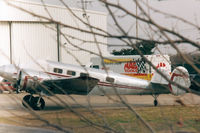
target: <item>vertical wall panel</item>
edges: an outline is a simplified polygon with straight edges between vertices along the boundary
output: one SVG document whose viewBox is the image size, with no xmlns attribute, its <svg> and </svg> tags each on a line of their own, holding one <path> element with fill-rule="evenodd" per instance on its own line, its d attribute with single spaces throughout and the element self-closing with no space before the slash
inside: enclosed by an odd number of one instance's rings
<svg viewBox="0 0 200 133">
<path fill-rule="evenodd" d="M 57 37 L 56 32 L 53 32 L 47 28 L 46 28 L 40 23 L 35 23 L 41 21 L 40 18 L 32 16 L 32 15 L 17 9 L 4 3 L 4 2 L 0 0 L 0 21 L 12 21 L 12 48 L 13 60 L 16 64 L 29 63 L 33 61 L 32 57 L 35 59 L 43 59 L 58 60 L 58 53 L 60 56 L 60 61 L 64 63 L 79 64 L 76 60 L 79 60 L 82 64 L 86 65 L 90 62 L 90 58 L 96 56 L 94 55 L 69 45 L 69 43 L 62 37 L 60 37 L 60 42 L 62 46 L 64 43 L 68 44 L 60 48 L 60 55 L 58 52 L 56 42 Z M 87 22 L 86 17 L 89 19 L 91 25 L 99 28 L 107 32 L 107 14 L 102 12 L 92 11 L 87 10 L 86 16 L 83 13 L 82 9 L 71 8 L 71 10 L 67 10 L 64 6 L 47 5 L 48 11 L 53 19 L 66 25 L 71 26 L 78 29 L 76 31 L 69 28 L 62 28 L 61 26 L 61 31 L 77 39 L 67 38 L 74 43 L 73 44 L 86 50 L 94 52 L 99 54 L 98 48 L 95 43 L 89 43 L 86 41 L 94 41 L 93 35 L 78 31 L 80 29 L 89 30 L 88 26 L 81 22 L 80 19 L 85 22 Z M 13 4 L 36 14 L 49 18 L 49 15 L 44 8 L 44 6 L 36 3 L 28 2 L 8 1 Z M 109 56 L 107 49 L 107 42 L 107 38 L 96 36 L 97 41 L 104 43 L 99 45 L 100 49 L 104 56 Z M 71 12 L 75 13 L 79 18 L 78 20 Z M 55 29 L 57 25 L 52 25 Z M 79 39 L 83 40 L 84 43 L 82 43 Z M 48 20 L 42 20 L 43 22 Z M 25 23 L 19 23 L 23 21 Z"/>
<path fill-rule="evenodd" d="M 10 62 L 10 40 L 9 35 L 10 37 L 9 32 L 9 24 L 5 22 L 0 22 L 0 65 L 2 65 L 9 64 Z"/>
<path fill-rule="evenodd" d="M 92 52 L 98 54 L 99 56 L 101 52 L 104 56 L 108 56 L 110 55 L 107 49 L 107 38 L 100 36 L 96 35 L 94 38 L 93 34 L 88 33 L 77 30 L 81 29 L 85 30 L 90 31 L 90 27 L 84 24 L 73 16 L 68 15 L 70 16 L 62 18 L 64 19 L 62 20 L 68 24 L 78 28 L 79 29 L 75 30 L 71 28 L 63 27 L 62 26 L 61 30 L 65 35 L 65 37 L 61 36 L 61 46 L 62 44 L 61 51 L 61 62 L 74 64 L 78 64 L 81 63 L 81 65 L 86 65 L 90 63 L 90 58 L 96 56 L 95 54 L 92 54 Z M 102 14 L 94 13 L 88 13 L 87 15 L 91 25 L 95 27 L 97 27 L 105 31 L 107 31 L 107 22 L 106 15 Z M 74 11 L 75 14 L 80 17 L 83 21 L 87 22 L 86 18 L 83 17 L 83 12 L 79 11 Z M 93 31 L 99 33 L 103 34 L 103 33 L 94 29 L 93 30 Z M 96 44 L 94 39 L 101 43 Z M 68 19 L 71 18 L 73 19 Z"/>
<path fill-rule="evenodd" d="M 30 64 L 35 59 L 48 59 L 58 61 L 58 53 L 60 56 L 60 61 L 64 63 L 79 64 L 76 60 L 79 60 L 82 64 L 86 65 L 90 62 L 90 58 L 96 56 L 94 55 L 69 45 L 69 42 L 62 37 L 60 37 L 60 45 L 61 43 L 60 51 L 58 51 L 57 46 L 57 36 L 56 31 L 53 31 L 47 28 L 41 23 L 35 23 L 42 21 L 48 22 L 40 19 L 6 4 L 0 0 L 0 6 L 1 4 L 0 13 L 0 21 L 12 21 L 12 49 L 11 47 L 14 63 L 19 64 Z M 107 31 L 107 17 L 106 13 L 99 12 L 95 11 L 91 11 L 87 10 L 86 16 L 84 15 L 81 9 L 72 8 L 69 12 L 65 7 L 61 6 L 47 5 L 48 10 L 54 20 L 64 23 L 66 25 L 71 26 L 78 29 L 74 30 L 69 28 L 62 28 L 61 26 L 61 31 L 75 38 L 73 39 L 69 37 L 67 38 L 74 43 L 73 44 L 86 50 L 94 52 L 99 54 L 98 48 L 95 43 L 89 43 L 86 41 L 94 41 L 94 37 L 93 35 L 78 31 L 80 29 L 89 30 L 88 26 L 81 22 L 80 19 L 85 22 L 87 22 L 87 16 L 89 20 L 91 25 Z M 13 4 L 22 8 L 29 11 L 42 16 L 49 17 L 48 13 L 46 11 L 42 5 L 35 3 L 28 2 L 8 1 Z M 99 45 L 100 49 L 104 56 L 109 56 L 107 49 L 107 38 L 96 36 L 97 41 L 104 43 Z M 55 29 L 56 29 L 56 25 L 52 24 L 47 24 Z M 71 11 L 79 17 L 79 20 L 71 13 Z M 84 40 L 81 42 L 79 39 Z M 66 43 L 66 45 L 62 44 Z M 9 41 L 9 39 L 6 40 Z"/>
<path fill-rule="evenodd" d="M 40 67 L 33 62 L 35 62 L 39 60 L 50 60 L 57 61 L 58 57 L 57 50 L 57 38 L 56 25 L 54 24 L 31 23 L 16 23 L 16 22 L 12 24 L 12 42 L 13 60 L 14 60 L 16 64 L 26 64 L 26 66 L 33 66 L 37 68 Z"/>
<path fill-rule="evenodd" d="M 98 53 L 95 44 L 93 43 L 82 42 L 81 40 L 92 41 L 92 35 L 87 35 L 86 34 L 86 33 L 75 30 L 73 30 L 69 28 L 61 28 L 61 30 L 65 35 L 65 37 L 62 36 L 61 39 L 61 62 L 80 65 L 85 65 L 90 62 L 90 57 L 95 56 L 91 54 L 90 51 L 93 52 Z M 86 35 L 87 36 L 87 40 L 86 37 Z M 89 36 L 91 37 L 88 37 Z"/>
</svg>

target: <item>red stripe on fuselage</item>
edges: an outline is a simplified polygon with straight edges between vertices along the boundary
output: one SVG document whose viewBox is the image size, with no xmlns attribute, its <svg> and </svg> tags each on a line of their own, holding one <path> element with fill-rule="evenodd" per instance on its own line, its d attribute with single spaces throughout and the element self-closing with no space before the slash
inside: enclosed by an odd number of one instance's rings
<svg viewBox="0 0 200 133">
<path fill-rule="evenodd" d="M 47 74 L 59 77 L 70 77 L 72 76 L 65 75 L 54 73 L 46 72 Z"/>
<path fill-rule="evenodd" d="M 109 87 L 125 88 L 130 89 L 138 89 L 136 90 L 141 89 L 146 89 L 144 88 L 137 87 L 133 86 L 123 85 L 118 84 L 114 84 L 107 82 L 98 82 L 98 84 L 97 85 Z M 66 77 L 71 77 L 73 76 L 63 75 L 55 73 L 45 72 L 48 74 L 53 76 L 57 76 L 59 79 L 59 77 L 63 77 L 68 78 Z M 33 78 L 29 76 L 25 76 L 23 89 L 25 89 L 27 85 L 28 79 L 32 79 Z M 38 79 L 43 80 L 41 78 Z"/>
<path fill-rule="evenodd" d="M 116 87 L 121 88 L 134 89 L 143 89 L 145 88 L 141 88 L 133 86 L 122 85 L 109 83 L 110 82 L 98 82 L 98 84 L 97 85 L 109 87 Z M 63 75 L 55 73 L 46 72 L 47 74 L 61 77 L 71 77 L 73 76 Z"/>
</svg>

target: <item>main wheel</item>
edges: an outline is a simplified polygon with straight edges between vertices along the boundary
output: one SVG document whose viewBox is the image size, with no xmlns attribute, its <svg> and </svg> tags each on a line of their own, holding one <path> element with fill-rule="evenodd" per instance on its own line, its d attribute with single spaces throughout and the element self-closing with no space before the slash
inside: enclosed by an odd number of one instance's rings
<svg viewBox="0 0 200 133">
<path fill-rule="evenodd" d="M 34 102 L 33 109 L 36 110 L 43 110 L 45 106 L 45 102 L 43 98 L 37 97 L 34 98 Z"/>
<path fill-rule="evenodd" d="M 154 100 L 154 106 L 157 106 L 158 105 L 158 101 L 156 100 Z"/>
<path fill-rule="evenodd" d="M 32 109 L 33 107 L 33 101 L 34 97 L 31 95 L 27 95 L 25 97 L 24 95 L 22 102 L 22 104 L 26 109 L 29 105 Z"/>
</svg>

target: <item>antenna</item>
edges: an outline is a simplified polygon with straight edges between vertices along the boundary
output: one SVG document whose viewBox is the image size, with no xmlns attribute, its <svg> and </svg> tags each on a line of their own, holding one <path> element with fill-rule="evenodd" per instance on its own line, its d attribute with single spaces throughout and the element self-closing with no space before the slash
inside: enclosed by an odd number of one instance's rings
<svg viewBox="0 0 200 133">
<path fill-rule="evenodd" d="M 83 9 L 87 9 L 87 5 L 92 3 L 94 1 L 82 0 L 77 2 L 80 3 L 81 3 Z"/>
<path fill-rule="evenodd" d="M 94 1 L 80 0 L 82 1 L 78 1 L 78 3 L 81 3 L 82 9 L 85 10 L 87 9 L 87 5 L 92 3 Z M 89 17 L 88 18 L 90 17 L 88 16 L 87 15 L 87 14 L 85 12 L 82 14 L 83 18 Z"/>
</svg>

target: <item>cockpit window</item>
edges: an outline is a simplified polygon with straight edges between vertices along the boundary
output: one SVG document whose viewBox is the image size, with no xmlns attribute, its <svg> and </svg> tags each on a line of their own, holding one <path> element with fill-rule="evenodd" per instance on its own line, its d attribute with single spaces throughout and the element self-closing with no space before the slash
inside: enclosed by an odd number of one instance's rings
<svg viewBox="0 0 200 133">
<path fill-rule="evenodd" d="M 114 82 L 114 78 L 108 77 L 106 77 L 106 81 L 109 82 L 113 83 Z"/>
<path fill-rule="evenodd" d="M 67 75 L 75 76 L 76 74 L 76 72 L 74 71 L 68 70 L 67 73 Z"/>
<path fill-rule="evenodd" d="M 55 68 L 54 67 L 53 72 L 58 73 L 63 73 L 63 70 L 59 68 Z"/>
</svg>

